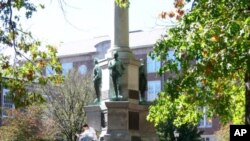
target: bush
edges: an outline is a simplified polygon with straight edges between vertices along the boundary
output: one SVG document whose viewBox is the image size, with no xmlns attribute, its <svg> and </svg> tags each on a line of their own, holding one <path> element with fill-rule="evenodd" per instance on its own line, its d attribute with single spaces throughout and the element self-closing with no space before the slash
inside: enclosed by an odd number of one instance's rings
<svg viewBox="0 0 250 141">
<path fill-rule="evenodd" d="M 1 133 L 0 140 L 3 141 L 50 141 L 55 140 L 55 136 L 57 132 L 57 130 L 55 127 L 54 121 L 50 119 L 45 119 L 43 116 L 43 109 L 39 106 L 31 106 L 24 109 L 15 109 L 7 110 L 9 117 L 5 118 L 3 121 L 3 126 L 0 127 L 0 135 Z"/>
<path fill-rule="evenodd" d="M 157 134 L 159 135 L 160 141 L 175 141 L 176 139 L 174 133 L 175 131 L 180 134 L 179 135 L 177 139 L 177 141 L 202 141 L 201 137 L 202 131 L 199 131 L 197 127 L 198 126 L 196 126 L 192 124 L 187 123 L 187 124 L 182 125 L 179 127 L 174 126 L 173 121 L 174 120 L 168 120 L 168 121 L 160 123 L 156 128 L 157 130 Z"/>
</svg>

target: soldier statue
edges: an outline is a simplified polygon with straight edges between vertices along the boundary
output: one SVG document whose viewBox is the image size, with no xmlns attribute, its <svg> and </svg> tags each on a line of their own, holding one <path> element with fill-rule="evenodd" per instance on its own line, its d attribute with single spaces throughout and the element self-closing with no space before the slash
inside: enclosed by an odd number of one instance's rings
<svg viewBox="0 0 250 141">
<path fill-rule="evenodd" d="M 93 71 L 93 78 L 94 86 L 96 94 L 96 96 L 95 103 L 99 103 L 100 101 L 101 92 L 100 88 L 101 90 L 102 78 L 102 71 L 98 63 L 98 60 L 96 59 L 94 59 L 94 63 L 95 65 Z"/>
<path fill-rule="evenodd" d="M 123 74 L 124 69 L 125 69 L 122 62 L 118 59 L 118 52 L 114 52 L 113 57 L 113 58 L 108 64 L 108 68 L 109 68 L 111 73 L 110 73 L 112 80 L 115 93 L 116 100 L 118 100 L 118 97 L 121 97 L 121 93 L 120 82 L 119 83 L 120 78 Z"/>
</svg>

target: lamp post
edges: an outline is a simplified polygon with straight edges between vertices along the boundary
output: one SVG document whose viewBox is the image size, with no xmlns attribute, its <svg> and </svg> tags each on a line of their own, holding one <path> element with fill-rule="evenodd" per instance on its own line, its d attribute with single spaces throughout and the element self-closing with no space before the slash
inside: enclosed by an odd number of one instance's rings
<svg viewBox="0 0 250 141">
<path fill-rule="evenodd" d="M 175 140 L 177 141 L 177 140 L 179 136 L 179 132 L 178 134 L 177 130 L 175 130 L 174 133 Z"/>
</svg>

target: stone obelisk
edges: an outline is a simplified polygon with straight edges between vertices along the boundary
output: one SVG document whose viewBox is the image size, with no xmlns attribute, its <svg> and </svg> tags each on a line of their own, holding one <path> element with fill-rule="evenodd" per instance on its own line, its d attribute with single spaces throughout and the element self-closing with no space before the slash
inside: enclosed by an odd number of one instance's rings
<svg viewBox="0 0 250 141">
<path fill-rule="evenodd" d="M 112 37 L 111 46 L 106 55 L 104 60 L 100 61 L 100 65 L 102 69 L 103 74 L 101 96 L 101 101 L 100 105 L 89 106 L 85 107 L 87 118 L 88 124 L 96 129 L 96 130 L 101 132 L 100 136 L 100 140 L 109 141 L 158 141 L 153 124 L 146 121 L 146 117 L 148 113 L 148 105 L 139 105 L 139 69 L 140 61 L 135 59 L 134 55 L 129 47 L 129 13 L 128 8 L 121 8 L 115 2 L 114 7 L 114 18 L 113 33 Z M 109 62 L 113 59 L 114 52 L 117 52 L 119 55 L 119 59 L 124 65 L 125 69 L 123 74 L 120 80 L 121 87 L 121 91 L 122 99 L 117 100 L 113 100 L 114 92 L 112 80 L 110 78 L 110 71 L 108 67 Z"/>
<path fill-rule="evenodd" d="M 113 27 L 112 34 L 111 47 L 108 52 L 107 56 L 108 58 L 111 57 L 113 52 L 115 51 L 119 52 L 120 59 L 121 58 L 134 58 L 134 57 L 130 48 L 129 47 L 129 12 L 128 8 L 123 8 L 119 7 L 115 2 L 114 6 L 114 10 Z"/>
<path fill-rule="evenodd" d="M 122 76 L 120 80 L 121 90 L 121 94 L 123 98 L 123 100 L 130 100 L 137 99 L 139 98 L 138 87 L 138 79 L 139 79 L 137 74 L 140 62 L 136 60 L 130 48 L 129 47 L 129 12 L 128 8 L 123 8 L 119 7 L 115 2 L 114 4 L 114 12 L 113 25 L 112 23 L 113 28 L 111 37 L 112 37 L 111 43 L 111 47 L 110 48 L 105 56 L 105 58 L 101 63 L 101 65 L 103 69 L 102 98 L 103 100 L 107 100 L 114 96 L 113 84 L 110 79 L 109 77 L 110 71 L 107 67 L 109 62 L 113 57 L 114 52 L 118 52 L 119 57 L 118 58 L 124 63 L 125 69 Z"/>
</svg>

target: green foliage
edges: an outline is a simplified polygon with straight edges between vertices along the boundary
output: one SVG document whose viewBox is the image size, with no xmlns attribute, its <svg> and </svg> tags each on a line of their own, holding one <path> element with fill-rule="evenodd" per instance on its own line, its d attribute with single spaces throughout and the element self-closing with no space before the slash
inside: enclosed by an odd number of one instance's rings
<svg viewBox="0 0 250 141">
<path fill-rule="evenodd" d="M 178 132 L 180 133 L 177 141 L 202 141 L 202 140 L 201 136 L 203 132 L 201 131 L 199 131 L 198 127 L 193 125 L 194 124 L 185 124 L 181 126 L 177 129 L 177 133 Z"/>
<path fill-rule="evenodd" d="M 116 3 L 119 7 L 124 8 L 128 8 L 129 6 L 129 0 L 115 0 Z"/>
<path fill-rule="evenodd" d="M 44 6 L 40 4 L 36 5 L 29 0 L 2 0 L 0 3 L 0 54 L 0 81 L 5 87 L 10 89 L 12 94 L 12 98 L 16 105 L 16 108 L 21 107 L 28 105 L 33 102 L 37 102 L 41 101 L 41 97 L 37 99 L 30 98 L 31 94 L 27 91 L 25 84 L 30 84 L 33 82 L 37 82 L 41 84 L 44 84 L 49 81 L 52 81 L 56 83 L 60 83 L 63 79 L 59 75 L 61 71 L 61 67 L 56 55 L 57 52 L 55 47 L 48 45 L 44 45 L 39 41 L 33 38 L 30 32 L 23 30 L 21 23 L 22 20 L 26 20 L 32 17 L 33 13 L 36 12 L 39 7 L 44 9 Z M 52 66 L 52 69 L 56 71 L 55 75 L 47 77 L 45 76 L 43 71 L 45 70 L 46 66 Z M 6 49 L 10 51 L 12 55 L 6 55 Z M 2 77 L 7 78 L 3 80 Z"/>
<path fill-rule="evenodd" d="M 164 122 L 159 123 L 157 127 L 156 126 L 157 132 L 157 133 L 159 136 L 160 141 L 174 141 L 176 140 L 175 133 L 176 131 L 178 134 L 177 141 L 201 141 L 201 137 L 202 131 L 199 131 L 197 127 L 192 124 L 186 123 L 188 124 L 184 124 L 178 127 L 176 127 L 173 123 L 173 119 L 174 121 L 173 115 L 172 118 Z"/>
<path fill-rule="evenodd" d="M 3 126 L 0 127 L 0 140 L 3 141 L 35 141 L 33 140 L 40 141 L 45 141 L 45 140 L 49 141 L 55 140 L 55 137 L 57 129 L 55 127 L 55 123 L 50 119 L 44 119 L 43 114 L 43 108 L 40 106 L 34 105 L 28 107 L 24 110 L 17 110 L 11 109 L 13 110 L 7 110 L 10 117 L 4 119 L 3 122 Z"/>
<path fill-rule="evenodd" d="M 220 130 L 216 132 L 215 133 L 216 137 L 218 140 L 219 141 L 230 141 L 230 127 L 229 129 L 230 125 L 228 123 L 227 125 L 221 126 Z"/>
<path fill-rule="evenodd" d="M 151 57 L 162 59 L 163 65 L 159 71 L 161 75 L 169 71 L 176 74 L 165 81 L 165 90 L 160 95 L 158 100 L 156 100 L 155 105 L 151 106 L 148 120 L 155 123 L 157 125 L 171 116 L 169 111 L 176 111 L 176 118 L 173 123 L 180 125 L 191 122 L 196 124 L 203 113 L 198 111 L 196 107 L 204 106 L 208 106 L 208 117 L 218 117 L 224 123 L 231 121 L 235 123 L 243 123 L 245 100 L 244 102 L 245 84 L 245 76 L 250 73 L 249 65 L 250 56 L 249 43 L 250 19 L 250 5 L 249 0 L 199 0 L 190 12 L 186 14 L 176 26 L 167 31 L 167 36 L 159 40 L 155 45 L 154 51 L 150 53 Z M 174 50 L 175 61 L 165 60 L 166 56 L 170 50 Z M 178 70 L 177 62 L 180 63 L 181 71 Z"/>
<path fill-rule="evenodd" d="M 46 99 L 47 105 L 47 115 L 52 118 L 53 118 L 57 125 L 60 130 L 61 137 L 63 137 L 68 141 L 76 141 L 76 137 L 75 134 L 81 132 L 83 123 L 86 123 L 86 117 L 84 109 L 90 102 L 94 101 L 94 90 L 93 83 L 91 77 L 87 75 L 83 75 L 79 74 L 78 70 L 73 70 L 65 77 L 65 81 L 59 85 L 49 84 L 41 88 L 43 94 L 48 98 Z"/>
</svg>

